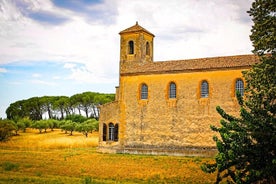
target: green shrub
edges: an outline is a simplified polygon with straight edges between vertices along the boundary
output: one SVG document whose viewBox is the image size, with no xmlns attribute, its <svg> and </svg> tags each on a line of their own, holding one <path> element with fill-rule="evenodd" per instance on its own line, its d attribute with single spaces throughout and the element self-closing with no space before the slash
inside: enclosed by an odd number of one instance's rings
<svg viewBox="0 0 276 184">
<path fill-rule="evenodd" d="M 11 120 L 0 120 L 0 141 L 4 141 L 8 139 L 9 137 L 13 135 L 13 131 L 15 130 L 14 122 Z"/>
<path fill-rule="evenodd" d="M 83 181 L 83 184 L 92 184 L 92 180 L 91 177 L 85 177 Z"/>
<path fill-rule="evenodd" d="M 19 166 L 20 165 L 15 163 L 9 162 L 4 162 L 2 165 L 3 169 L 6 171 L 18 170 Z"/>
</svg>

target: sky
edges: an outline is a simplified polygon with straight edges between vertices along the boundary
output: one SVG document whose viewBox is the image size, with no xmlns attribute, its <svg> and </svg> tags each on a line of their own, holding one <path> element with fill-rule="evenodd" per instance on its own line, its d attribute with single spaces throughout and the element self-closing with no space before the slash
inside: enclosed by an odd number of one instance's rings
<svg viewBox="0 0 276 184">
<path fill-rule="evenodd" d="M 37 96 L 69 96 L 87 91 L 106 93 L 115 93 L 115 86 L 118 86 L 119 73 L 120 31 L 132 26 L 138 21 L 139 25 L 143 27 L 155 35 L 154 42 L 154 61 L 160 61 L 234 55 L 251 54 L 252 44 L 249 38 L 252 22 L 246 11 L 250 9 L 252 0 L 143 0 L 0 0 L 0 118 L 6 118 L 6 110 L 11 103 Z"/>
</svg>

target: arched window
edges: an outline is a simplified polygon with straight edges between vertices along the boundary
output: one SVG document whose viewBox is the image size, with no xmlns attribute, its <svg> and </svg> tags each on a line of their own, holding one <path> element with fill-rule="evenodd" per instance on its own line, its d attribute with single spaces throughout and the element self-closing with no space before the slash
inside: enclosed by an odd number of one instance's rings
<svg viewBox="0 0 276 184">
<path fill-rule="evenodd" d="M 209 95 L 209 86 L 207 81 L 202 81 L 201 86 L 201 98 L 207 98 Z"/>
<path fill-rule="evenodd" d="M 105 141 L 106 141 L 107 127 L 105 123 L 103 123 L 103 136 L 102 134 L 103 138 L 102 136 L 104 142 Z"/>
<path fill-rule="evenodd" d="M 141 89 L 141 99 L 148 99 L 148 86 L 146 84 L 142 84 Z"/>
<path fill-rule="evenodd" d="M 114 141 L 118 141 L 119 137 L 118 138 L 119 129 L 119 125 L 117 124 L 115 125 L 114 136 Z"/>
<path fill-rule="evenodd" d="M 243 80 L 240 79 L 236 80 L 235 89 L 236 94 L 238 91 L 241 95 L 242 97 L 244 94 L 244 84 Z"/>
<path fill-rule="evenodd" d="M 146 55 L 150 55 L 150 46 L 148 41 L 146 44 Z"/>
<path fill-rule="evenodd" d="M 114 136 L 115 131 L 114 130 L 114 124 L 113 123 L 109 123 L 109 139 L 110 141 L 114 141 L 115 137 Z"/>
<path fill-rule="evenodd" d="M 128 45 L 129 47 L 129 54 L 134 54 L 134 42 L 133 41 L 129 41 Z"/>
<path fill-rule="evenodd" d="M 169 98 L 176 98 L 176 84 L 173 82 L 171 82 L 169 86 Z"/>
</svg>

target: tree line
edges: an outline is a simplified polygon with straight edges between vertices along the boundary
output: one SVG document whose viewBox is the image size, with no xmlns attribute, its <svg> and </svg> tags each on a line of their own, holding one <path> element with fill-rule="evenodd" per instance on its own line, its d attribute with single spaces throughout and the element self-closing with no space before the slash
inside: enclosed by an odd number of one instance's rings
<svg viewBox="0 0 276 184">
<path fill-rule="evenodd" d="M 20 100 L 10 104 L 6 111 L 7 119 L 14 120 L 20 119 L 28 117 L 31 120 L 54 119 L 58 119 L 62 120 L 66 118 L 66 116 L 77 114 L 85 116 L 87 118 L 94 118 L 98 120 L 99 116 L 99 105 L 114 101 L 116 95 L 112 94 L 107 94 L 95 92 L 85 92 L 78 94 L 76 94 L 70 97 L 66 96 L 50 96 L 34 97 L 24 100 Z"/>
<path fill-rule="evenodd" d="M 29 128 L 37 129 L 40 133 L 47 132 L 47 130 L 53 131 L 57 128 L 60 129 L 66 133 L 70 133 L 72 136 L 74 131 L 80 132 L 88 138 L 88 134 L 93 132 L 94 131 L 98 131 L 98 124 L 99 124 L 97 120 L 93 118 L 87 118 L 81 115 L 76 114 L 74 115 L 70 115 L 66 116 L 66 118 L 62 120 L 53 119 L 31 120 L 30 119 L 25 117 L 25 118 L 15 120 L 5 119 L 0 119 L 0 141 L 4 141 L 8 139 L 10 137 L 15 135 L 19 135 L 18 131 L 26 132 L 26 129 Z"/>
</svg>

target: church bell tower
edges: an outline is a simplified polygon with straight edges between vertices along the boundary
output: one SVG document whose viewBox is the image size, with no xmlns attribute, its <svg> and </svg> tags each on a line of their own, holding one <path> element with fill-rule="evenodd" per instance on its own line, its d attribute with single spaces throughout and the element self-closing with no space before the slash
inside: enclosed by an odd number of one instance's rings
<svg viewBox="0 0 276 184">
<path fill-rule="evenodd" d="M 121 38 L 120 39 L 120 64 L 121 66 L 127 64 L 125 65 L 145 64 L 151 62 L 153 62 L 153 43 L 154 35 L 142 27 L 141 27 L 137 21 L 135 25 L 124 30 L 119 33 Z"/>
</svg>

